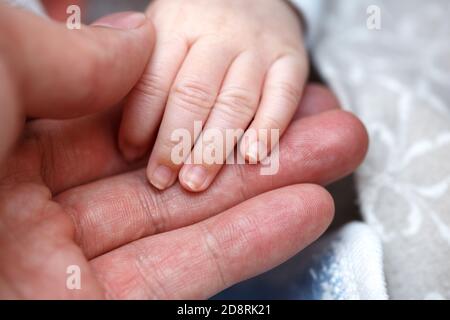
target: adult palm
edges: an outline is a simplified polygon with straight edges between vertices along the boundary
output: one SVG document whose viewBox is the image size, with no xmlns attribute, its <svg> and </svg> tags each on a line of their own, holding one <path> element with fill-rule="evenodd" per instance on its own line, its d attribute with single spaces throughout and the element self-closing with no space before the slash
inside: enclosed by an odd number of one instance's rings
<svg viewBox="0 0 450 320">
<path fill-rule="evenodd" d="M 260 176 L 258 166 L 227 166 L 210 190 L 201 194 L 189 194 L 177 185 L 161 194 L 150 187 L 139 164 L 130 164 L 123 161 L 116 144 L 120 107 L 114 107 L 138 80 L 150 55 L 152 28 L 144 17 L 121 15 L 107 18 L 103 23 L 129 28 L 140 19 L 144 19 L 132 30 L 86 27 L 79 31 L 69 31 L 57 24 L 0 5 L 1 43 L 0 67 L 1 135 L 0 160 L 2 164 L 0 178 L 0 297 L 9 298 L 206 298 L 231 285 L 275 266 L 296 253 L 315 239 L 326 229 L 333 215 L 333 201 L 320 186 L 305 183 L 325 184 L 350 173 L 362 160 L 366 151 L 367 137 L 362 124 L 350 114 L 334 109 L 335 101 L 326 89 L 314 86 L 308 88 L 297 116 L 280 143 L 280 170 L 275 176 Z M 81 289 L 68 286 L 71 270 L 80 271 Z"/>
</svg>

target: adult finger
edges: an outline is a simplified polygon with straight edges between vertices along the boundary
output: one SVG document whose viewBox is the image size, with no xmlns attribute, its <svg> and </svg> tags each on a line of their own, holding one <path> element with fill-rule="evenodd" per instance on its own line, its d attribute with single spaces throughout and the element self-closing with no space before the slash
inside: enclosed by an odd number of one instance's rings
<svg viewBox="0 0 450 320">
<path fill-rule="evenodd" d="M 293 122 L 280 143 L 280 166 L 277 174 L 266 176 L 261 175 L 261 166 L 252 166 L 230 165 L 224 168 L 214 184 L 206 192 L 199 194 L 192 194 L 185 191 L 178 184 L 162 193 L 148 187 L 144 172 L 140 171 L 107 179 L 73 189 L 59 196 L 57 200 L 72 214 L 77 227 L 77 240 L 87 256 L 93 257 L 129 242 L 149 235 L 164 232 L 195 223 L 225 210 L 249 198 L 272 189 L 298 183 L 310 183 L 325 184 L 340 178 L 352 172 L 362 161 L 367 149 L 367 134 L 361 122 L 351 114 L 339 110 L 327 112 Z"/>
<path fill-rule="evenodd" d="M 0 41 L 1 53 L 8 66 L 10 78 L 19 92 L 18 98 L 26 116 L 34 118 L 71 118 L 92 113 L 110 107 L 118 102 L 130 91 L 141 75 L 150 56 L 154 40 L 152 24 L 142 13 L 121 13 L 106 17 L 97 22 L 95 27 L 82 26 L 81 30 L 69 30 L 62 24 L 36 16 L 30 13 L 4 5 L 0 5 Z"/>
<path fill-rule="evenodd" d="M 11 175 L 19 163 L 26 162 L 28 168 L 34 167 L 35 181 L 42 181 L 51 191 L 54 195 L 75 186 L 143 167 L 144 162 L 127 162 L 119 152 L 116 141 L 118 128 L 122 109 L 118 107 L 89 116 L 75 119 L 63 120 L 39 120 L 28 122 L 20 145 L 6 162 Z M 34 171 L 29 169 L 30 174 Z"/>
<path fill-rule="evenodd" d="M 205 299 L 234 284 L 273 268 L 297 253 L 319 237 L 325 231 L 332 219 L 334 211 L 333 199 L 323 188 L 313 185 L 296 185 L 262 194 L 203 222 L 178 230 L 139 240 L 97 258 L 91 262 L 98 279 L 104 284 L 109 297 L 121 299 Z"/>
</svg>

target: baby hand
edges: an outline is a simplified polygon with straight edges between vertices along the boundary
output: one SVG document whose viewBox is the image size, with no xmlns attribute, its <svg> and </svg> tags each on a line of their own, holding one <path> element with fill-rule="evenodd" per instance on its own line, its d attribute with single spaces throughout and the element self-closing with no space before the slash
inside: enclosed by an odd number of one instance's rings
<svg viewBox="0 0 450 320">
<path fill-rule="evenodd" d="M 163 190 L 174 184 L 178 177 L 183 187 L 196 193 L 208 188 L 220 170 L 231 149 L 225 149 L 222 163 L 173 163 L 172 156 L 173 148 L 180 142 L 172 140 L 172 133 L 177 129 L 184 129 L 191 134 L 191 160 L 196 151 L 210 146 L 194 128 L 194 123 L 201 121 L 203 133 L 210 129 L 216 129 L 225 134 L 225 129 L 241 129 L 244 135 L 238 150 L 248 160 L 261 160 L 260 151 L 265 148 L 270 149 L 267 140 L 250 132 L 266 132 L 277 128 L 281 135 L 288 126 L 298 106 L 309 68 L 304 46 L 301 23 L 297 14 L 285 0 L 160 0 L 152 3 L 147 11 L 156 26 L 157 40 L 153 56 L 140 82 L 132 92 L 125 107 L 119 138 L 119 143 L 122 153 L 131 161 L 145 155 L 155 138 L 156 133 L 159 129 L 147 169 L 148 180 L 157 188 Z M 224 141 L 218 148 L 230 143 Z"/>
</svg>

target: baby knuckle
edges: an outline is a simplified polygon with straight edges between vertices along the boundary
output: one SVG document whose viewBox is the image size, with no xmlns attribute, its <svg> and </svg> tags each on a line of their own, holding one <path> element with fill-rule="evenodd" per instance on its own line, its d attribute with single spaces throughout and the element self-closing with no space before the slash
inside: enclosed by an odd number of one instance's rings
<svg viewBox="0 0 450 320">
<path fill-rule="evenodd" d="M 209 85 L 200 82 L 194 81 L 188 80 L 190 81 L 185 81 L 175 84 L 173 88 L 171 93 L 177 104 L 178 104 L 182 107 L 190 108 L 192 111 L 198 110 L 196 111 L 203 113 L 209 111 L 214 103 L 215 97 L 214 91 L 210 87 Z"/>
<path fill-rule="evenodd" d="M 137 86 L 136 85 L 135 90 L 151 98 L 164 99 L 167 97 L 167 91 L 163 85 L 164 81 L 161 77 L 153 73 L 147 73 L 149 74 L 144 74 Z"/>
<path fill-rule="evenodd" d="M 275 115 L 268 113 L 269 114 L 265 114 L 263 120 L 264 125 L 261 127 L 268 129 L 279 128 L 277 129 L 283 128 L 283 124 L 282 123 Z"/>
<path fill-rule="evenodd" d="M 257 102 L 257 98 L 248 91 L 244 89 L 240 88 L 234 88 L 227 90 L 223 91 L 219 96 L 217 100 L 215 108 L 222 112 L 235 116 L 239 116 L 253 117 L 255 110 Z"/>
<path fill-rule="evenodd" d="M 301 87 L 297 84 L 293 84 L 288 82 L 280 82 L 272 86 L 272 90 L 271 91 L 278 97 L 291 104 L 297 104 L 301 96 L 301 91 L 302 91 Z"/>
</svg>

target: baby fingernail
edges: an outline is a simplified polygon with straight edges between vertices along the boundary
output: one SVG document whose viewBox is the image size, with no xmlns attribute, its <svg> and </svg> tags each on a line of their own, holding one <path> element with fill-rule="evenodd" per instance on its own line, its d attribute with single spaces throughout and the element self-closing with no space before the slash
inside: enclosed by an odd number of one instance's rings
<svg viewBox="0 0 450 320">
<path fill-rule="evenodd" d="M 194 166 L 189 168 L 183 173 L 182 177 L 182 181 L 188 186 L 190 190 L 195 191 L 202 191 L 202 187 L 203 187 L 208 177 L 208 173 L 206 169 L 204 167 L 200 166 Z"/>
<path fill-rule="evenodd" d="M 166 166 L 160 165 L 153 173 L 150 179 L 151 184 L 155 187 L 160 190 L 164 190 L 169 187 L 170 187 L 173 182 L 176 178 L 174 173 L 170 168 Z"/>
<path fill-rule="evenodd" d="M 123 12 L 114 14 L 101 18 L 93 23 L 92 26 L 108 27 L 127 30 L 136 29 L 142 26 L 145 22 L 147 18 L 146 18 L 145 14 L 138 12 Z"/>
<path fill-rule="evenodd" d="M 250 162 L 251 163 L 255 163 L 255 164 L 259 161 L 260 161 L 265 157 L 267 153 L 266 151 L 266 147 L 264 143 L 260 141 L 256 141 L 252 143 L 251 143 L 246 153 L 246 156 Z"/>
</svg>

